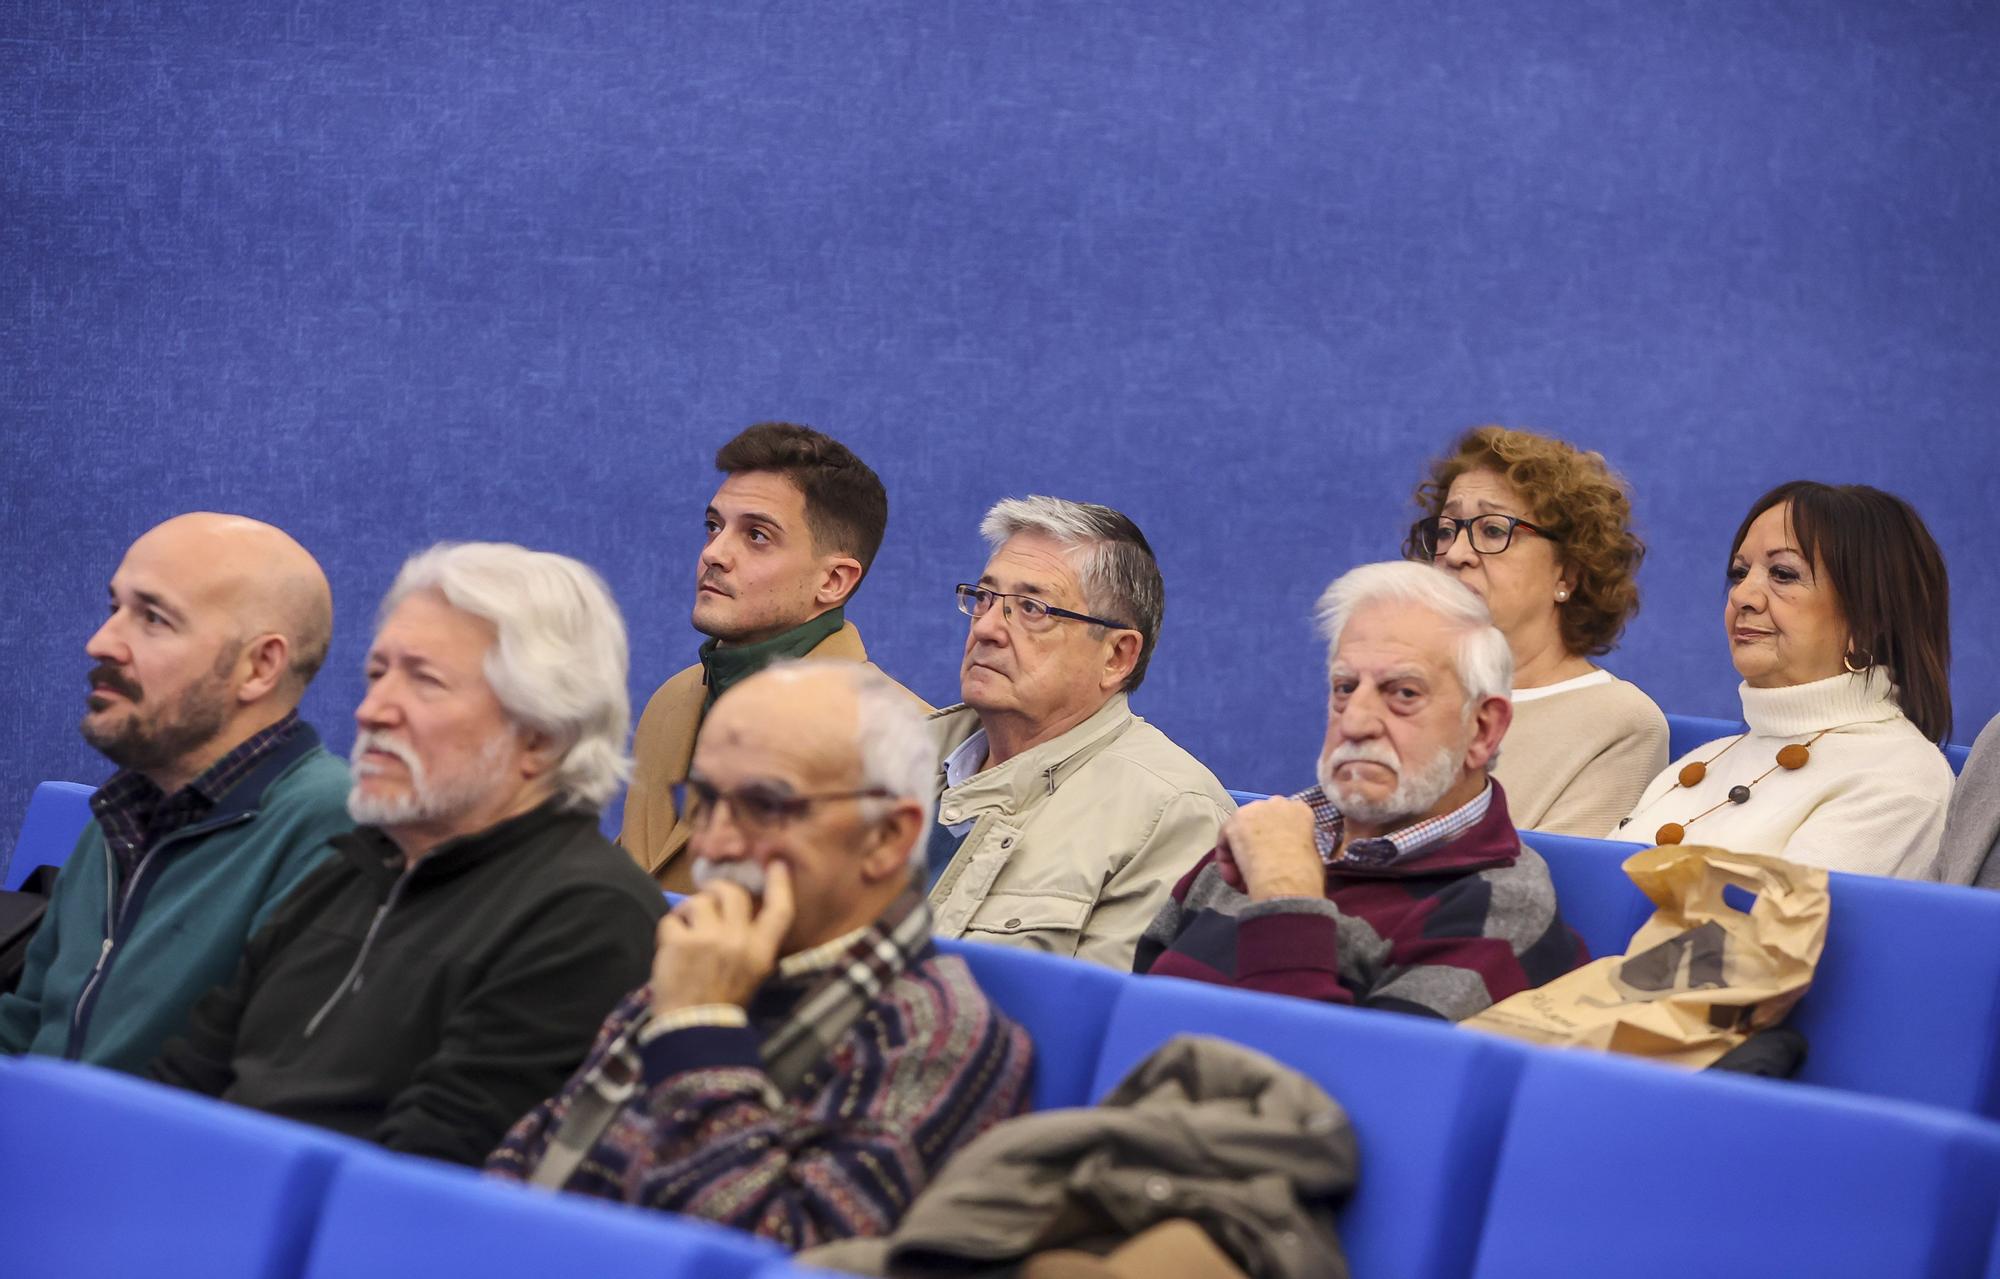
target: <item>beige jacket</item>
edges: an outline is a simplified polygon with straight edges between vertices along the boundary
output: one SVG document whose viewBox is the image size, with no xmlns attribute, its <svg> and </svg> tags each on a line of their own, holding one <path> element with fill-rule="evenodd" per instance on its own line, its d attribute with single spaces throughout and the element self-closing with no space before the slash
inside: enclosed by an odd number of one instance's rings
<svg viewBox="0 0 2000 1279">
<path fill-rule="evenodd" d="M 975 711 L 961 704 L 932 715 L 938 750 L 939 823 L 975 822 L 930 894 L 936 935 L 1028 947 L 1086 959 L 1129 971 L 1138 939 L 1180 877 L 1211 849 L 1234 804 L 1212 773 L 1153 726 L 1133 714 L 1121 692 L 1085 722 L 1051 741 L 945 790 L 943 761 L 981 726 Z"/>
<path fill-rule="evenodd" d="M 650 697 L 634 735 L 634 772 L 628 789 L 618 843 L 668 891 L 685 893 L 693 890 L 689 859 L 681 858 L 691 832 L 676 810 L 671 789 L 686 778 L 702 716 L 707 691 L 702 664 L 698 662 L 674 675 Z M 866 650 L 855 626 L 850 621 L 809 651 L 808 658 L 867 662 Z M 912 698 L 926 713 L 932 709 L 912 694 Z"/>
</svg>

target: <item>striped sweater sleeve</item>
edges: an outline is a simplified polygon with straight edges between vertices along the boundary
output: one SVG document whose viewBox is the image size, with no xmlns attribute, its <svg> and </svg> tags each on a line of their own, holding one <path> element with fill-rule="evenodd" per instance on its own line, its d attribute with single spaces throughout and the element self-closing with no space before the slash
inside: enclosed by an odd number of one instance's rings
<svg viewBox="0 0 2000 1279">
<path fill-rule="evenodd" d="M 1327 899 L 1286 898 L 1256 903 L 1226 882 L 1210 862 L 1176 888 L 1172 906 L 1157 919 L 1139 956 L 1139 971 L 1339 1004 L 1354 1004 L 1452 1020 L 1462 1019 L 1511 994 L 1544 983 L 1586 959 L 1581 943 L 1560 918 L 1545 868 L 1532 853 L 1513 866 L 1456 876 L 1349 881 Z"/>
</svg>

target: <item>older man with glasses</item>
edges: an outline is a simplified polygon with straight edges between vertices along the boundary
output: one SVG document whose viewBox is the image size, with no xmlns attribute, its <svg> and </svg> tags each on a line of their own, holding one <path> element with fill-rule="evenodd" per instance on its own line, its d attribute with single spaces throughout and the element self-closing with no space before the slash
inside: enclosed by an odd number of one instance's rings
<svg viewBox="0 0 2000 1279">
<path fill-rule="evenodd" d="M 651 981 L 613 1010 L 585 1064 L 560 1092 L 521 1120 L 487 1164 L 500 1177 L 718 1221 L 795 1247 L 889 1233 L 944 1159 L 974 1136 L 1025 1107 L 1033 1051 L 1025 1032 L 989 1005 L 960 958 L 940 954 L 930 940 L 930 915 L 917 884 L 930 808 L 931 751 L 921 715 L 890 679 L 857 663 L 815 660 L 774 664 L 725 691 L 704 721 L 679 802 L 689 824 L 692 873 L 699 887 L 660 924 Z"/>
<path fill-rule="evenodd" d="M 1137 941 L 1176 879 L 1212 846 L 1234 805 L 1210 770 L 1129 709 L 1128 696 L 1141 684 L 1156 642 L 1164 606 L 1164 587 L 1152 550 L 1133 520 L 1108 507 L 1037 496 L 998 502 L 980 526 L 992 553 L 979 582 L 957 586 L 958 607 L 971 618 L 961 668 L 962 703 L 932 716 L 938 754 L 938 817 L 926 850 L 936 928 L 941 935 L 1025 946 L 1129 969 Z"/>
</svg>

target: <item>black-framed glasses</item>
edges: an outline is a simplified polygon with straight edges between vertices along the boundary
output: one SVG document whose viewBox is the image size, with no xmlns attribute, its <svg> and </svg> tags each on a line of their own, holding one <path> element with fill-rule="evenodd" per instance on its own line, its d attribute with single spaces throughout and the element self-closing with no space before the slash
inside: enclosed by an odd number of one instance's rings
<svg viewBox="0 0 2000 1279">
<path fill-rule="evenodd" d="M 671 787 L 677 810 L 695 831 L 705 828 L 725 803 L 739 826 L 752 835 L 771 832 L 804 817 L 815 804 L 839 800 L 894 797 L 890 791 L 877 787 L 840 792 L 798 795 L 761 782 L 725 791 L 699 778 L 689 778 Z"/>
<path fill-rule="evenodd" d="M 1525 519 L 1501 514 L 1484 514 L 1461 520 L 1446 516 L 1434 516 L 1418 521 L 1412 528 L 1412 544 L 1425 558 L 1434 560 L 1448 553 L 1462 531 L 1467 531 L 1472 549 L 1480 555 L 1500 554 L 1508 549 L 1517 528 L 1525 528 L 1553 542 L 1560 540 L 1554 533 Z"/>
<path fill-rule="evenodd" d="M 1131 625 L 1056 607 L 1032 596 L 994 591 L 977 585 L 961 583 L 955 587 L 957 606 L 962 613 L 975 618 L 986 615 L 998 601 L 1013 601 L 1002 605 L 1003 615 L 1018 617 L 1026 629 L 1045 630 L 1057 619 L 1075 620 L 1118 630 L 1137 630 Z"/>
</svg>

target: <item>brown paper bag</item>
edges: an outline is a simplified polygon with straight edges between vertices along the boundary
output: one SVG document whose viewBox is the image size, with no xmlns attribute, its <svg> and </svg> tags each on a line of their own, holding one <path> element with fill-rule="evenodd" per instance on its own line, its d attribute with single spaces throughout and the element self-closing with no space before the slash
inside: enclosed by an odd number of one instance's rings
<svg viewBox="0 0 2000 1279">
<path fill-rule="evenodd" d="M 1650 1057 L 1697 1069 L 1708 1066 L 1757 1031 L 1780 1023 L 1807 990 L 1825 942 L 1829 909 L 1828 872 L 1774 857 L 1678 844 L 1645 850 L 1627 858 L 1622 868 L 1655 904 L 1654 914 L 1632 939 L 1625 955 L 1598 959 L 1537 989 L 1517 993 L 1460 1024 L 1542 1044 L 1571 1045 Z M 1747 914 L 1723 900 L 1726 884 L 1757 894 Z"/>
</svg>

